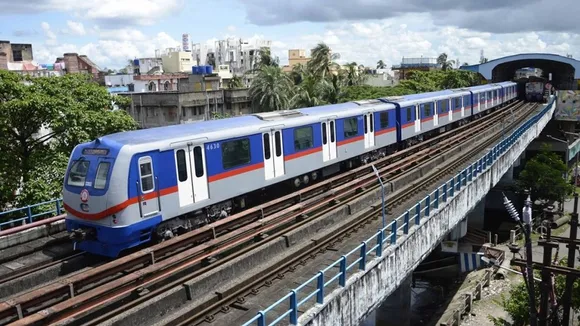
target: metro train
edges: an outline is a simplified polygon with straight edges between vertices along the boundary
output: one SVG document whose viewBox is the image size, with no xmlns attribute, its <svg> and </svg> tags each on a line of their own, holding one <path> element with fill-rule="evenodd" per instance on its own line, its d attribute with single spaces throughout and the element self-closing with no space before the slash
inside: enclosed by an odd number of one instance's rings
<svg viewBox="0 0 580 326">
<path fill-rule="evenodd" d="M 76 146 L 71 154 L 63 185 L 63 202 L 67 212 L 66 227 L 78 249 L 102 256 L 117 257 L 129 249 L 151 241 L 161 241 L 250 207 L 259 197 L 309 185 L 331 175 L 364 164 L 421 141 L 426 138 L 453 128 L 516 99 L 518 86 L 513 81 L 494 84 L 404 96 L 248 115 L 244 116 L 111 134 Z"/>
</svg>

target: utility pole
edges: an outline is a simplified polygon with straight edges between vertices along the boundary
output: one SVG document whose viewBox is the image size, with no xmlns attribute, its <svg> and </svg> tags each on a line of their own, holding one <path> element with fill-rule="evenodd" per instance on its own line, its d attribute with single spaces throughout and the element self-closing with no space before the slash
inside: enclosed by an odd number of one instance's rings
<svg viewBox="0 0 580 326">
<path fill-rule="evenodd" d="M 570 242 L 567 246 L 568 248 L 567 267 L 574 268 L 576 247 L 575 240 L 577 239 L 578 217 L 578 193 L 574 193 L 574 210 L 571 215 L 570 228 Z M 568 326 L 570 321 L 571 301 L 572 291 L 575 278 L 570 274 L 566 276 L 566 285 L 562 300 L 563 300 L 563 317 L 562 326 Z"/>
<path fill-rule="evenodd" d="M 523 223 L 518 213 L 511 201 L 504 195 L 504 205 L 512 218 L 517 222 L 518 222 L 525 236 L 526 248 L 526 268 L 522 275 L 524 278 L 524 282 L 528 291 L 529 302 L 528 303 L 530 315 L 530 326 L 537 326 L 538 324 L 536 308 L 535 291 L 533 268 L 532 264 L 533 262 L 532 252 L 531 233 L 532 210 L 531 205 L 532 204 L 529 193 L 523 209 Z"/>
<path fill-rule="evenodd" d="M 574 281 L 580 277 L 580 270 L 574 268 L 575 254 L 576 248 L 580 247 L 580 241 L 576 239 L 577 235 L 578 219 L 578 194 L 574 194 L 574 201 L 575 205 L 570 224 L 571 226 L 570 237 L 568 238 L 551 235 L 551 229 L 548 227 L 545 240 L 540 240 L 538 244 L 543 247 L 544 252 L 543 259 L 543 263 L 531 262 L 528 254 L 528 260 L 512 258 L 512 265 L 528 268 L 531 264 L 533 268 L 541 271 L 542 277 L 542 294 L 540 306 L 539 322 L 539 326 L 547 326 L 551 313 L 550 301 L 553 307 L 557 307 L 555 295 L 553 287 L 553 279 L 554 275 L 566 275 L 566 287 L 562 298 L 563 318 L 561 325 L 565 326 L 569 325 L 571 305 L 571 298 Z M 557 248 L 560 242 L 568 244 L 568 267 L 552 265 L 552 249 Z M 532 308 L 530 307 L 531 325 L 537 325 L 536 315 L 532 313 Z M 505 206 L 513 217 L 518 214 L 510 203 L 511 207 Z M 526 279 L 526 285 L 529 291 L 534 288 L 529 286 L 529 282 Z M 520 248 L 509 248 L 512 252 L 516 253 Z M 504 198 L 505 205 L 507 198 Z"/>
</svg>

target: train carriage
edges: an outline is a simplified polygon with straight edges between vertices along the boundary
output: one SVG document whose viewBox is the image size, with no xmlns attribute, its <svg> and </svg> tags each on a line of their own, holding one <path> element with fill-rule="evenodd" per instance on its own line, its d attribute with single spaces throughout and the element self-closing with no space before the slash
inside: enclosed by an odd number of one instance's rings
<svg viewBox="0 0 580 326">
<path fill-rule="evenodd" d="M 232 118 L 119 133 L 102 137 L 94 141 L 76 146 L 71 155 L 63 189 L 67 228 L 79 249 L 105 256 L 115 257 L 125 250 L 157 238 L 164 239 L 211 222 L 257 203 L 260 196 L 276 196 L 279 187 L 301 187 L 317 180 L 368 162 L 434 134 L 470 119 L 472 115 L 499 105 L 509 98 L 515 98 L 517 93 L 503 92 L 516 84 L 486 85 L 468 88 L 283 111 L 256 114 Z"/>
</svg>

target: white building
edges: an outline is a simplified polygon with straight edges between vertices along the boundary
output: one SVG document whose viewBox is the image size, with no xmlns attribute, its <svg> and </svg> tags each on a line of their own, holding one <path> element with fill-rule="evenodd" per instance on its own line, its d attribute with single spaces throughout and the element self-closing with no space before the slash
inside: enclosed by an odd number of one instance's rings
<svg viewBox="0 0 580 326">
<path fill-rule="evenodd" d="M 207 45 L 198 43 L 192 46 L 193 65 L 213 65 L 217 71 L 219 66 L 228 65 L 231 73 L 240 76 L 253 68 L 259 57 L 260 49 L 264 47 L 270 48 L 273 41 L 264 40 L 245 41 L 241 39 L 230 38 L 228 39 L 215 41 L 213 50 Z"/>
</svg>

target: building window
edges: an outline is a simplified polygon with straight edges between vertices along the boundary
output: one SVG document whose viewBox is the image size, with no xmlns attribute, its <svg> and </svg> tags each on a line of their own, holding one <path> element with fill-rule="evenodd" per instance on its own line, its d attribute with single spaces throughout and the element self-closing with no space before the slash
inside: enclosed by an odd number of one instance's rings
<svg viewBox="0 0 580 326">
<path fill-rule="evenodd" d="M 225 142 L 221 143 L 222 153 L 222 163 L 224 169 L 230 169 L 242 165 L 249 163 L 251 158 L 250 149 L 250 143 L 249 138 L 242 138 L 244 139 L 239 139 Z"/>
<path fill-rule="evenodd" d="M 294 139 L 295 151 L 299 151 L 311 148 L 313 147 L 313 130 L 312 126 L 308 126 L 304 127 L 299 127 L 294 129 Z"/>
<path fill-rule="evenodd" d="M 344 121 L 344 138 L 350 138 L 355 136 L 358 135 L 358 121 L 357 117 L 353 117 L 351 118 L 345 118 Z"/>
</svg>

